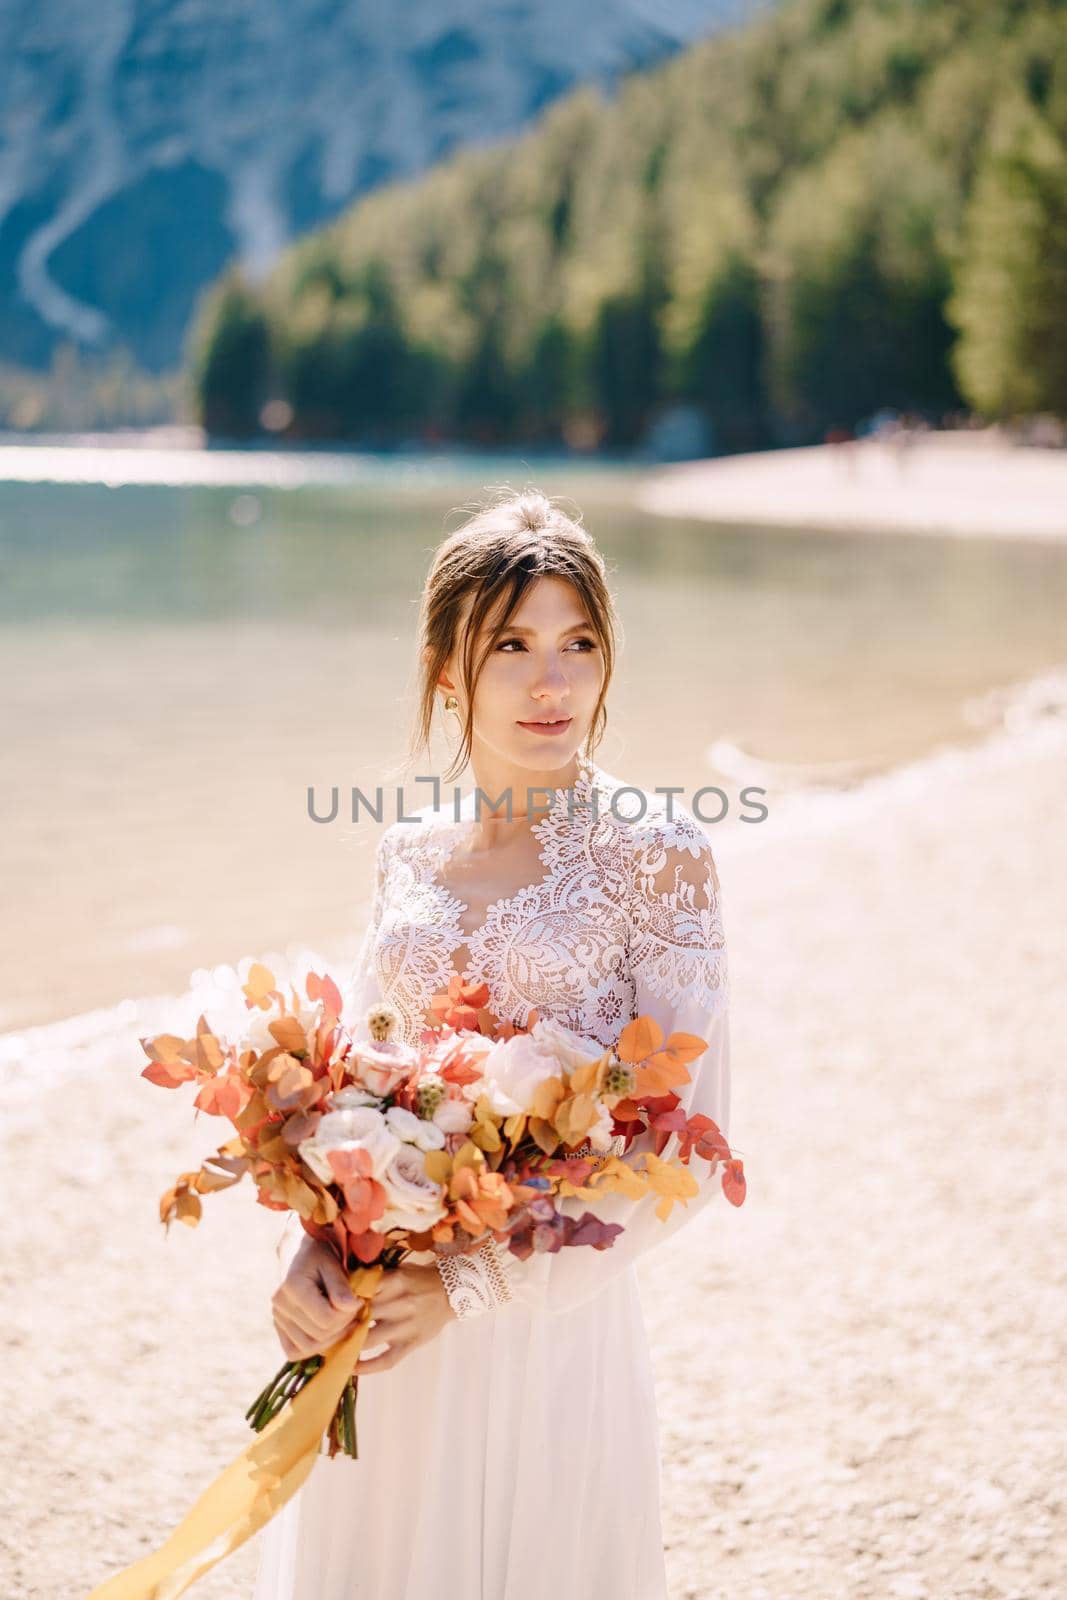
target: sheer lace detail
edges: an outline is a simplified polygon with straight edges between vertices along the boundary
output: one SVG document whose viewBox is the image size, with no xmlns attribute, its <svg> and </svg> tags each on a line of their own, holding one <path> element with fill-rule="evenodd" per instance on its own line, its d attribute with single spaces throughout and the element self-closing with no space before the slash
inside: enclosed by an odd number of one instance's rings
<svg viewBox="0 0 1067 1600">
<path fill-rule="evenodd" d="M 634 870 L 631 900 L 632 924 L 630 943 L 631 970 L 640 970 L 643 983 L 651 993 L 667 999 L 689 993 L 710 1009 L 728 998 L 727 954 L 720 908 L 719 882 L 710 844 L 695 819 L 684 810 L 672 820 L 649 829 L 635 828 Z"/>
<path fill-rule="evenodd" d="M 511 1290 L 493 1240 L 489 1239 L 470 1254 L 459 1253 L 439 1256 L 436 1262 L 452 1308 L 457 1318 L 462 1320 L 498 1308 L 512 1300 Z"/>
<path fill-rule="evenodd" d="M 454 952 L 465 947 L 470 957 L 461 976 L 484 979 L 490 989 L 490 1009 L 516 1023 L 524 1023 L 531 1008 L 603 1044 L 610 1043 L 633 1014 L 635 962 L 647 969 L 654 992 L 664 995 L 697 982 L 709 993 L 726 984 L 714 867 L 699 881 L 699 865 L 712 857 L 706 834 L 683 807 L 668 819 L 665 799 L 626 786 L 590 762 L 583 762 L 574 788 L 558 790 L 545 816 L 531 826 L 539 842 L 543 878 L 489 905 L 481 927 L 466 934 L 461 923 L 467 905 L 438 880 L 474 815 L 469 796 L 458 821 L 426 809 L 416 823 L 396 822 L 382 836 L 379 859 L 384 885 L 367 954 L 374 963 L 381 993 L 399 1012 L 404 1039 L 414 1043 L 427 1022 L 432 995 L 448 986 Z"/>
</svg>

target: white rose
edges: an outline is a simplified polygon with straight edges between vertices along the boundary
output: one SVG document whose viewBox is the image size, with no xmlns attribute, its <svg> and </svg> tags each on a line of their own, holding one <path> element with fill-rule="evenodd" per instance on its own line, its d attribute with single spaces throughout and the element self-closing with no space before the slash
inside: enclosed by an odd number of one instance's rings
<svg viewBox="0 0 1067 1600">
<path fill-rule="evenodd" d="M 424 1151 L 443 1148 L 445 1132 L 433 1123 L 416 1115 L 405 1108 L 393 1105 L 385 1113 L 385 1121 L 400 1139 Z"/>
<path fill-rule="evenodd" d="M 466 1133 L 469 1129 L 474 1115 L 472 1107 L 461 1099 L 444 1099 L 438 1106 L 433 1115 L 432 1122 L 444 1135 L 456 1133 Z"/>
<path fill-rule="evenodd" d="M 380 1112 L 370 1106 L 331 1111 L 321 1118 L 312 1136 L 300 1142 L 298 1147 L 301 1155 L 319 1179 L 327 1183 L 335 1181 L 327 1156 L 329 1151 L 366 1150 L 371 1157 L 373 1177 L 380 1181 L 382 1173 L 400 1148 L 401 1143 Z"/>
<path fill-rule="evenodd" d="M 395 1228 L 423 1232 L 447 1215 L 447 1207 L 442 1201 L 443 1187 L 428 1176 L 425 1170 L 423 1153 L 411 1144 L 401 1144 L 380 1180 L 386 1192 L 386 1210 L 383 1216 L 371 1222 L 371 1229 L 383 1233 Z"/>
<path fill-rule="evenodd" d="M 484 1090 L 495 1113 L 505 1116 L 529 1110 L 538 1086 L 548 1078 L 562 1075 L 563 1070 L 557 1062 L 540 1047 L 531 1034 L 517 1034 L 504 1041 L 498 1041 L 485 1060 Z"/>
<path fill-rule="evenodd" d="M 596 1041 L 590 1041 L 555 1021 L 546 1018 L 537 1020 L 530 1031 L 530 1037 L 537 1041 L 540 1047 L 552 1055 L 568 1076 L 579 1068 L 602 1057 L 606 1052 Z"/>
</svg>

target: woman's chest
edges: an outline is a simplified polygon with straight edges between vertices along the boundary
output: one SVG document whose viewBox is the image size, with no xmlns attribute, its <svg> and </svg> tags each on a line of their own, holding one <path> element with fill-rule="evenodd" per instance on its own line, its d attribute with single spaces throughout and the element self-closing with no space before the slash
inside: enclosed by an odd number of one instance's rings
<svg viewBox="0 0 1067 1600">
<path fill-rule="evenodd" d="M 395 856 L 386 877 L 372 957 L 383 994 L 403 1014 L 409 1035 L 420 1027 L 434 994 L 446 989 L 453 974 L 489 985 L 491 1011 L 522 1023 L 531 1008 L 604 1043 L 612 1042 L 631 1015 L 633 992 L 628 953 L 629 922 L 620 874 L 594 853 L 575 851 L 565 858 L 545 851 L 537 865 L 540 876 L 490 900 L 491 882 L 481 871 L 450 870 L 448 842 L 436 846 L 429 842 Z M 522 856 L 515 856 L 508 866 L 522 868 Z"/>
</svg>

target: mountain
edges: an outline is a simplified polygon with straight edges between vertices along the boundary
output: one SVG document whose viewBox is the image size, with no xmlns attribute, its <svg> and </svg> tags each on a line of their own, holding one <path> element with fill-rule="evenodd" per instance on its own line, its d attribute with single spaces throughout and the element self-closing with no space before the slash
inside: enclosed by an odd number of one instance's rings
<svg viewBox="0 0 1067 1600">
<path fill-rule="evenodd" d="M 43 369 L 59 342 L 100 354 L 122 346 L 150 373 L 176 368 L 197 295 L 235 258 L 253 281 L 263 276 L 289 241 L 338 214 L 356 197 L 390 179 L 418 174 L 455 148 L 502 139 L 530 122 L 544 106 L 584 81 L 611 92 L 622 76 L 662 60 L 751 9 L 751 0 L 462 0 L 412 0 L 395 10 L 367 0 L 161 0 L 106 0 L 92 7 L 13 0 L 0 13 L 0 361 Z"/>
</svg>

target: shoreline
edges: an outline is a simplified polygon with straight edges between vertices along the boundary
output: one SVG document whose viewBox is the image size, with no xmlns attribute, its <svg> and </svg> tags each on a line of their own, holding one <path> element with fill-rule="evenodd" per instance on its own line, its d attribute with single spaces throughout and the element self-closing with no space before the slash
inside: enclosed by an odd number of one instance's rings
<svg viewBox="0 0 1067 1600">
<path fill-rule="evenodd" d="M 890 440 L 859 440 L 678 463 L 649 472 L 634 488 L 638 508 L 656 516 L 690 518 L 724 526 L 815 533 L 931 536 L 1067 542 L 1067 450 L 1008 444 L 998 435 L 964 432 L 901 434 Z"/>
</svg>

